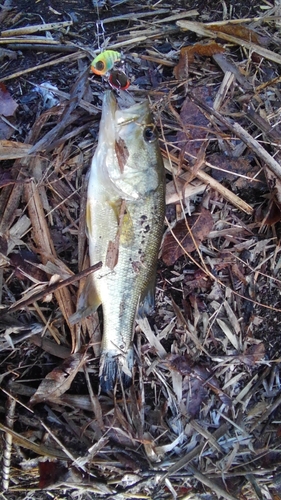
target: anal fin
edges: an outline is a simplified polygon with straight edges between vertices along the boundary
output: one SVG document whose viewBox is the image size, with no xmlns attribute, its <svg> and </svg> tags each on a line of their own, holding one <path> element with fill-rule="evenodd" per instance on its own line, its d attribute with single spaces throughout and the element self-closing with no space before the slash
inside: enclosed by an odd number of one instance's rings
<svg viewBox="0 0 281 500">
<path fill-rule="evenodd" d="M 77 310 L 74 314 L 70 316 L 69 321 L 72 324 L 74 324 L 97 311 L 98 307 L 101 305 L 101 301 L 97 293 L 96 289 L 94 285 L 92 273 L 87 278 L 84 287 L 78 300 Z"/>
</svg>

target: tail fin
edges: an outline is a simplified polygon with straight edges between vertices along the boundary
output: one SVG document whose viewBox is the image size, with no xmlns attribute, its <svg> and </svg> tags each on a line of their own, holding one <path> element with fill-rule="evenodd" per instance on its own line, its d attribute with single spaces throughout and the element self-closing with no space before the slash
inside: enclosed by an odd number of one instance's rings
<svg viewBox="0 0 281 500">
<path fill-rule="evenodd" d="M 133 348 L 132 346 L 124 353 L 113 351 L 107 351 L 102 353 L 100 363 L 100 370 L 99 374 L 100 378 L 100 387 L 102 392 L 112 391 L 118 380 L 122 384 L 124 388 L 128 388 L 132 383 L 132 371 L 134 359 L 133 352 Z"/>
</svg>

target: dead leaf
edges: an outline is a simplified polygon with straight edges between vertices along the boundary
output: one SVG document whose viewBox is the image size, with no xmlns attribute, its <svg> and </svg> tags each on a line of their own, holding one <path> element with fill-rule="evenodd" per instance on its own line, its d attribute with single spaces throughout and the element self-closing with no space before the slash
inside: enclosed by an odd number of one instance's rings
<svg viewBox="0 0 281 500">
<path fill-rule="evenodd" d="M 263 343 L 262 342 L 258 344 L 255 344 L 246 349 L 246 350 L 243 354 L 239 356 L 239 358 L 244 364 L 248 366 L 252 366 L 252 367 L 263 359 L 265 355 L 265 347 Z"/>
<path fill-rule="evenodd" d="M 117 265 L 119 252 L 119 239 L 118 237 L 118 241 L 109 241 L 106 256 L 105 265 L 109 267 L 112 271 L 116 265 Z"/>
<path fill-rule="evenodd" d="M 205 386 L 212 390 L 220 398 L 222 402 L 228 406 L 232 405 L 231 399 L 220 388 L 218 380 L 215 377 L 208 365 L 200 363 L 196 363 L 190 358 L 186 355 L 169 355 L 167 358 L 167 363 L 169 368 L 177 371 L 183 376 L 188 376 L 194 379 L 198 379 L 201 383 L 201 385 Z M 195 384 L 196 390 L 198 390 L 198 384 Z M 203 391 L 201 394 L 203 398 Z M 198 399 L 197 404 L 198 406 Z"/>
<path fill-rule="evenodd" d="M 40 384 L 35 394 L 30 398 L 30 405 L 34 405 L 44 401 L 51 401 L 58 400 L 62 394 L 64 394 L 70 387 L 77 373 L 86 361 L 87 357 L 84 353 L 75 353 L 65 360 L 61 365 L 50 372 Z"/>
<path fill-rule="evenodd" d="M 9 256 L 11 265 L 14 267 L 14 273 L 20 280 L 24 281 L 29 280 L 31 276 L 35 282 L 35 280 L 43 282 L 47 281 L 47 277 L 45 273 L 36 265 L 40 263 L 39 259 L 35 253 L 25 249 L 23 249 L 16 252 L 12 252 Z"/>
<path fill-rule="evenodd" d="M 18 106 L 16 102 L 11 96 L 8 90 L 4 84 L 0 82 L 0 115 L 2 115 L 6 117 L 10 117 L 13 116 Z"/>
<path fill-rule="evenodd" d="M 208 392 L 206 388 L 202 383 L 202 381 L 198 379 L 191 376 L 192 377 L 185 377 L 183 381 L 183 399 L 185 399 L 185 403 L 187 412 L 190 418 L 194 418 L 198 417 L 202 404 L 206 402 L 208 397 Z"/>
<path fill-rule="evenodd" d="M 124 216 L 126 212 L 126 204 L 125 200 L 122 200 L 118 217 L 118 229 L 116 233 L 115 240 L 113 241 L 109 241 L 107 250 L 106 259 L 105 263 L 112 271 L 116 265 L 117 265 L 119 253 L 119 247 L 120 237 L 122 230 L 122 226 L 124 218 Z"/>
<path fill-rule="evenodd" d="M 224 154 L 220 153 L 214 153 L 208 157 L 208 164 L 210 164 L 215 168 L 212 168 L 212 177 L 218 181 L 221 182 L 225 180 L 229 180 L 235 187 L 240 189 L 248 187 L 251 182 L 251 179 L 253 179 L 253 186 L 256 183 L 257 175 L 260 170 L 258 165 L 253 166 L 250 162 L 249 158 L 245 157 L 240 157 L 240 158 L 228 156 Z"/>
<path fill-rule="evenodd" d="M 205 27 L 208 29 L 220 33 L 228 34 L 229 35 L 234 36 L 243 40 L 254 43 L 258 45 L 262 45 L 264 46 L 268 45 L 270 41 L 269 37 L 261 36 L 254 31 L 240 24 L 235 24 L 227 23 L 229 24 L 218 25 L 220 24 L 209 25 Z"/>
<path fill-rule="evenodd" d="M 12 136 L 14 132 L 14 128 L 9 124 L 9 120 L 5 119 L 4 119 L 3 115 L 2 118 L 0 115 L 0 140 L 5 140 L 9 139 Z"/>
<path fill-rule="evenodd" d="M 197 55 L 205 57 L 210 57 L 218 53 L 226 52 L 225 51 L 224 47 L 213 41 L 209 41 L 211 42 L 205 44 L 199 43 L 181 48 L 180 53 L 179 63 L 175 66 L 174 70 L 174 74 L 177 79 L 180 80 L 187 78 L 188 74 L 188 64 L 194 62 L 194 56 Z"/>
<path fill-rule="evenodd" d="M 68 471 L 68 467 L 64 467 L 66 466 L 60 462 L 56 461 L 48 461 L 43 462 L 39 461 L 39 471 L 40 475 L 39 484 L 39 488 L 42 489 L 52 486 L 57 483 L 59 478 L 66 475 Z"/>
<path fill-rule="evenodd" d="M 162 250 L 162 259 L 167 266 L 173 265 L 178 258 L 185 254 L 185 252 L 190 253 L 196 249 L 196 245 L 198 245 L 206 238 L 213 227 L 213 219 L 211 214 L 209 211 L 202 207 L 201 212 L 188 217 L 184 220 L 179 221 L 173 229 L 172 233 L 170 232 L 165 235 Z M 190 228 L 190 233 L 187 225 L 188 224 Z"/>
<path fill-rule="evenodd" d="M 39 488 L 51 490 L 58 489 L 65 487 L 81 489 L 89 489 L 94 490 L 103 495 L 110 493 L 110 489 L 103 483 L 99 481 L 90 479 L 88 475 L 84 474 L 82 470 L 72 466 L 65 466 L 66 462 L 59 460 L 54 461 L 39 461 L 39 468 L 40 477 L 39 482 Z"/>
<path fill-rule="evenodd" d="M 181 132 L 178 132 L 176 140 L 181 151 L 181 157 L 186 156 L 190 162 L 194 162 L 199 152 L 202 145 L 211 132 L 208 128 L 209 121 L 197 105 L 193 102 L 189 96 L 187 96 L 181 108 L 180 117 L 182 128 Z M 202 86 L 193 89 L 193 92 L 200 101 L 208 102 L 211 107 L 213 104 L 213 95 L 214 89 L 209 86 Z"/>
<path fill-rule="evenodd" d="M 281 204 L 277 202 L 277 200 L 276 199 L 272 199 L 269 205 L 268 210 L 263 221 L 264 226 L 265 225 L 273 225 L 280 221 L 281 219 Z M 281 192 L 280 187 L 281 189 L 281 184 L 278 180 L 277 184 L 279 184 L 279 190 L 281 194 Z"/>
</svg>

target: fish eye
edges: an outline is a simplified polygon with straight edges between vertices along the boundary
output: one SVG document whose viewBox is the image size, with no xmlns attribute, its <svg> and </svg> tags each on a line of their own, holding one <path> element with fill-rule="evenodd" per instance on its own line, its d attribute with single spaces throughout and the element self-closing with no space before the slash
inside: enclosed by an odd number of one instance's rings
<svg viewBox="0 0 281 500">
<path fill-rule="evenodd" d="M 154 125 L 149 125 L 144 129 L 143 134 L 143 136 L 145 141 L 150 143 L 156 140 L 157 136 L 156 130 Z"/>
<path fill-rule="evenodd" d="M 100 71 L 104 70 L 105 66 L 105 63 L 101 60 L 100 60 L 96 62 L 95 68 Z"/>
</svg>

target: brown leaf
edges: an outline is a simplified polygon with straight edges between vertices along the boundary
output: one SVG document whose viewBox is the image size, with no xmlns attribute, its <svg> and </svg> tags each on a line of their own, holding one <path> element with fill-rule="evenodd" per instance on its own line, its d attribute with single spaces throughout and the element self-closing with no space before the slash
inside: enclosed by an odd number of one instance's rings
<svg viewBox="0 0 281 500">
<path fill-rule="evenodd" d="M 112 270 L 113 270 L 116 265 L 117 265 L 119 252 L 119 238 L 118 241 L 109 241 L 107 249 L 105 264 Z"/>
<path fill-rule="evenodd" d="M 66 485 L 71 488 L 72 487 L 84 488 L 94 485 L 89 481 L 88 477 L 75 467 L 71 466 L 66 466 L 64 461 L 57 460 L 56 462 L 52 461 L 39 462 L 39 471 L 40 475 L 39 484 L 39 488 L 44 489 L 59 489 Z M 95 485 L 96 489 L 100 489 L 102 493 L 109 493 L 108 489 L 104 484 L 98 486 L 96 482 Z"/>
<path fill-rule="evenodd" d="M 9 139 L 12 135 L 14 133 L 14 129 L 8 122 L 4 121 L 2 117 L 0 115 L 0 141 Z"/>
<path fill-rule="evenodd" d="M 6 117 L 10 117 L 14 115 L 15 110 L 17 109 L 18 105 L 14 99 L 11 96 L 9 92 L 4 84 L 0 82 L 0 115 L 2 115 Z"/>
<path fill-rule="evenodd" d="M 277 202 L 277 201 L 273 199 L 270 204 L 268 210 L 264 219 L 263 222 L 266 225 L 271 225 L 275 224 L 281 220 L 281 204 Z M 277 183 L 280 184 L 280 183 L 281 182 Z"/>
<path fill-rule="evenodd" d="M 57 482 L 59 478 L 66 475 L 68 471 L 68 468 L 60 462 L 56 461 L 48 461 L 43 462 L 39 461 L 39 471 L 40 475 L 39 484 L 39 489 L 43 489 L 53 485 L 53 484 Z"/>
<path fill-rule="evenodd" d="M 47 277 L 44 271 L 43 271 L 35 265 L 40 263 L 36 254 L 28 250 L 23 249 L 16 252 L 12 252 L 9 256 L 11 265 L 15 268 L 14 272 L 17 277 L 23 281 L 30 279 L 29 276 L 30 276 L 34 279 L 42 282 L 47 281 Z"/>
<path fill-rule="evenodd" d="M 209 41 L 211 42 L 205 44 L 199 43 L 185 47 L 180 50 L 180 55 L 179 62 L 174 69 L 174 73 L 175 77 L 179 80 L 187 78 L 188 74 L 188 64 L 194 62 L 194 55 L 197 55 L 206 57 L 210 57 L 218 53 L 225 52 L 225 48 L 213 41 Z"/>
<path fill-rule="evenodd" d="M 237 263 L 233 263 L 233 264 L 231 267 L 233 273 L 246 287 L 248 283 L 248 282 L 246 278 L 243 273 L 243 268 L 241 264 L 240 263 L 240 267 Z"/>
<path fill-rule="evenodd" d="M 211 132 L 208 128 L 209 121 L 199 107 L 187 96 L 182 106 L 180 114 L 180 119 L 183 130 L 177 133 L 177 140 L 182 156 L 187 155 L 188 160 L 192 162 L 196 159 L 202 145 Z M 208 102 L 212 106 L 214 90 L 209 86 L 203 86 L 193 89 L 193 95 L 202 102 Z"/>
<path fill-rule="evenodd" d="M 167 233 L 164 239 L 162 253 L 162 259 L 167 266 L 173 265 L 178 258 L 182 256 L 185 252 L 190 253 L 196 249 L 196 246 L 206 238 L 213 227 L 213 219 L 211 213 L 203 207 L 200 213 L 188 217 L 184 220 L 179 221 L 173 229 L 173 233 Z M 189 231 L 187 224 L 189 225 L 192 236 Z"/>
<path fill-rule="evenodd" d="M 188 414 L 190 418 L 195 418 L 198 416 L 202 404 L 207 401 L 208 396 L 208 392 L 202 383 L 202 381 L 196 378 L 192 377 L 188 378 L 186 377 L 183 381 L 183 397 L 186 398 L 186 409 Z"/>
<path fill-rule="evenodd" d="M 268 45 L 269 41 L 270 41 L 269 37 L 263 37 L 259 35 L 254 31 L 240 24 L 233 24 L 229 23 L 229 24 L 220 25 L 216 24 L 206 26 L 209 30 L 234 36 L 243 40 L 254 43 L 258 45 L 264 45 L 262 46 Z"/>
<path fill-rule="evenodd" d="M 119 253 L 119 247 L 120 237 L 122 230 L 122 225 L 124 220 L 124 216 L 126 211 L 126 204 L 125 200 L 122 200 L 118 217 L 118 229 L 114 241 L 109 241 L 107 250 L 106 259 L 106 266 L 108 266 L 112 271 L 116 265 L 117 265 Z"/>
<path fill-rule="evenodd" d="M 253 366 L 264 358 L 265 354 L 265 347 L 263 343 L 262 342 L 258 344 L 255 344 L 246 349 L 246 350 L 243 354 L 239 356 L 239 358 L 242 362 L 248 366 Z"/>
<path fill-rule="evenodd" d="M 229 156 L 219 153 L 214 153 L 208 157 L 208 163 L 212 164 L 216 168 L 212 168 L 212 177 L 220 182 L 225 180 L 229 180 L 230 182 L 235 183 L 235 186 L 240 189 L 248 187 L 252 179 L 257 179 L 257 175 L 260 169 L 258 165 L 252 166 L 249 159 L 244 157 L 238 158 Z"/>
<path fill-rule="evenodd" d="M 30 399 L 30 404 L 33 405 L 37 404 L 43 401 L 51 401 L 56 400 L 69 389 L 77 373 L 86 361 L 87 358 L 85 353 L 75 353 L 68 358 L 58 367 L 53 370 L 43 379 L 36 392 Z"/>
<path fill-rule="evenodd" d="M 178 371 L 182 376 L 188 376 L 194 379 L 198 379 L 202 384 L 212 390 L 221 400 L 225 404 L 229 406 L 232 404 L 231 400 L 220 388 L 218 380 L 215 377 L 211 370 L 208 366 L 201 363 L 196 363 L 187 356 L 179 355 L 168 355 L 167 362 L 170 369 Z M 198 384 L 196 384 L 196 390 L 198 390 Z M 203 398 L 203 391 L 201 395 Z"/>
</svg>

